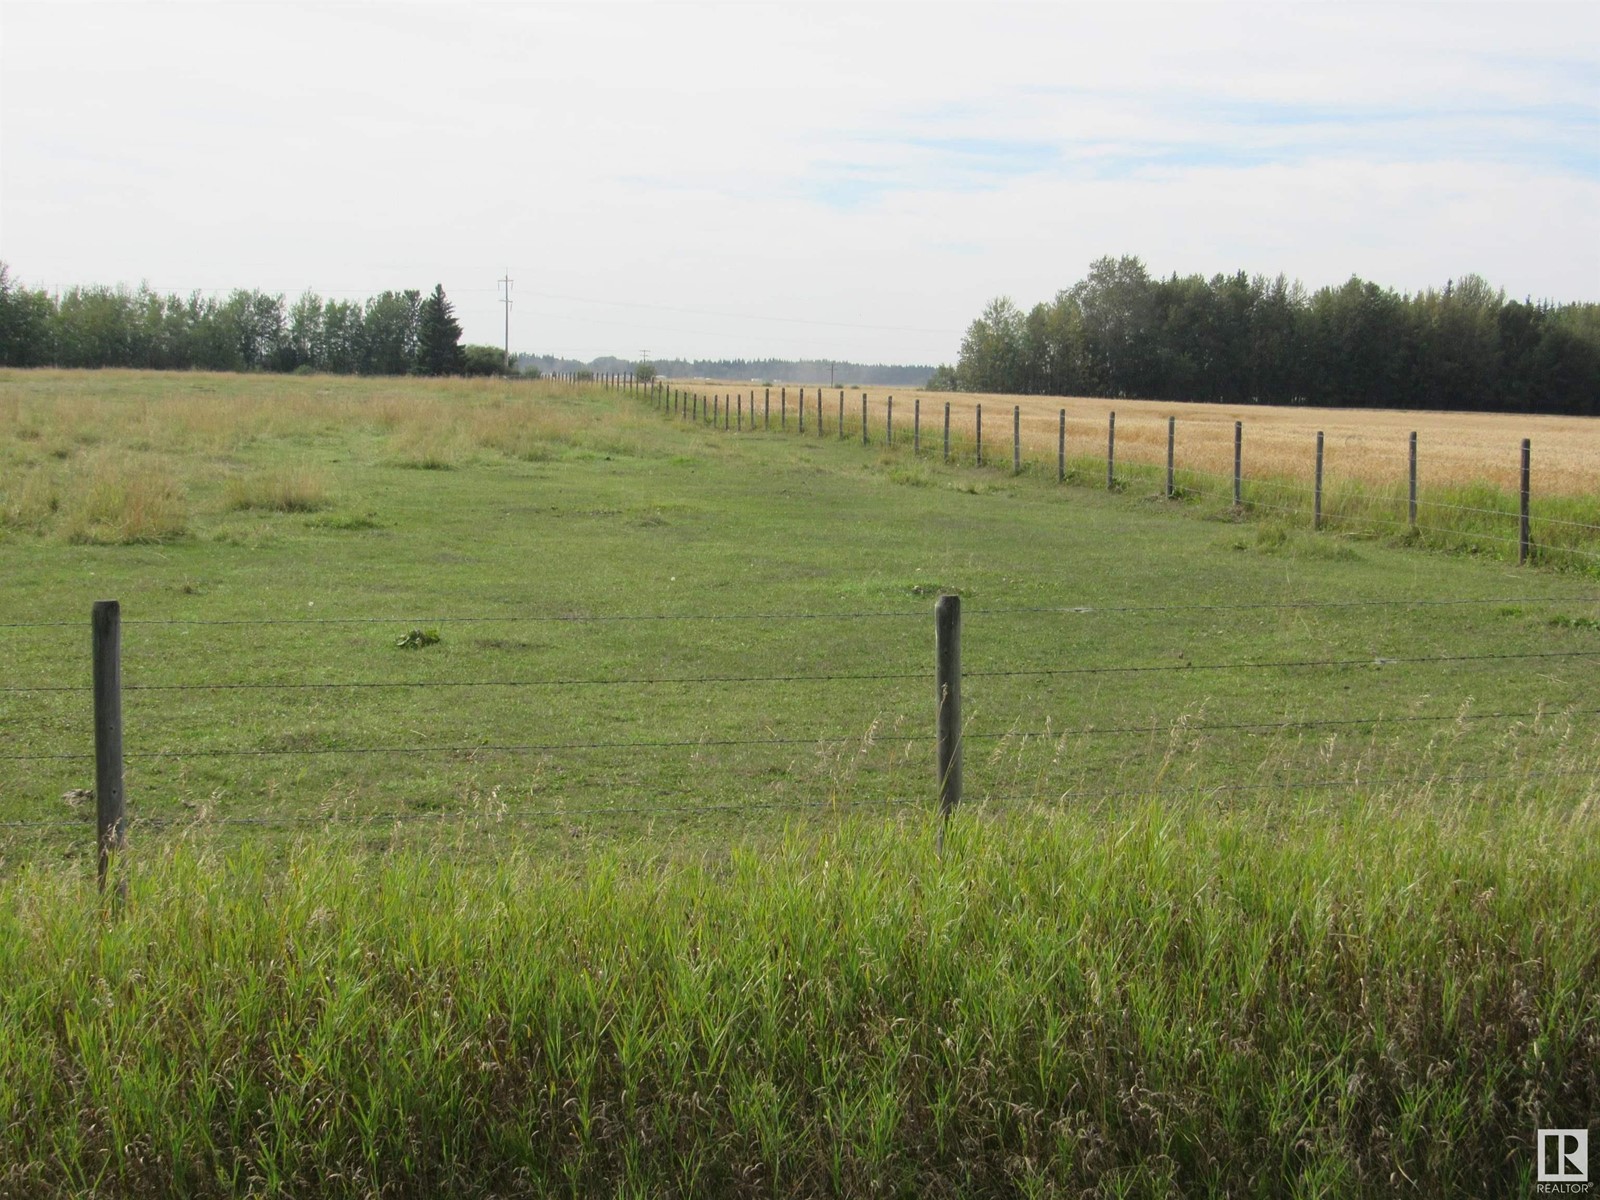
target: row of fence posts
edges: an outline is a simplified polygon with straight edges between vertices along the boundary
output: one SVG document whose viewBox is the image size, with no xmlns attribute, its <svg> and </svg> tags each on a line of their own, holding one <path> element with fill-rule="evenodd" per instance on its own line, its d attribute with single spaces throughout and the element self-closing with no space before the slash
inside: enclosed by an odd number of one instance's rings
<svg viewBox="0 0 1600 1200">
<path fill-rule="evenodd" d="M 675 414 L 729 428 L 730 410 L 736 403 L 716 394 L 708 411 L 705 398 L 694 392 L 671 388 L 656 380 L 643 385 L 628 375 L 607 375 L 600 378 L 603 385 L 637 391 L 648 386 L 654 404 Z M 1518 564 L 1526 564 L 1531 553 L 1531 439 L 1521 440 Z M 1408 521 L 1414 530 L 1418 522 L 1418 433 L 1412 430 L 1408 438 Z M 1324 431 L 1317 432 L 1313 496 L 1313 529 L 1323 528 Z M 1243 508 L 1243 420 L 1234 423 L 1232 499 L 1235 508 Z M 1176 497 L 1176 416 L 1168 416 L 1165 497 Z M 1116 413 L 1112 410 L 1107 418 L 1106 489 L 1116 490 Z M 1058 412 L 1057 482 L 1066 479 L 1066 408 Z M 1020 405 L 1013 405 L 1012 472 L 1021 474 Z M 975 404 L 974 444 L 976 465 L 984 466 L 982 403 Z M 951 462 L 951 404 L 946 401 L 943 416 L 943 459 Z M 913 398 L 913 453 L 921 454 L 920 397 Z M 870 445 L 867 392 L 861 393 L 861 444 Z M 894 445 L 893 395 L 886 400 L 885 443 Z M 845 436 L 845 390 L 839 389 L 837 429 L 839 439 Z M 805 387 L 799 388 L 798 432 L 805 433 L 806 416 Z M 787 387 L 780 388 L 780 429 L 788 429 Z M 823 436 L 823 388 L 817 387 L 816 424 L 818 436 Z M 764 388 L 763 427 L 770 429 L 771 387 Z M 739 431 L 744 429 L 743 392 L 737 397 Z M 750 390 L 750 429 L 755 429 L 755 393 Z"/>
<path fill-rule="evenodd" d="M 95 761 L 97 880 L 101 893 L 107 890 L 113 855 L 127 849 L 127 810 L 124 769 L 120 605 L 115 599 L 94 602 L 91 613 L 91 651 Z M 938 597 L 935 608 L 936 793 L 941 817 L 947 821 L 962 799 L 960 596 L 946 594 Z M 119 903 L 126 901 L 127 876 L 120 875 L 114 892 Z"/>
</svg>

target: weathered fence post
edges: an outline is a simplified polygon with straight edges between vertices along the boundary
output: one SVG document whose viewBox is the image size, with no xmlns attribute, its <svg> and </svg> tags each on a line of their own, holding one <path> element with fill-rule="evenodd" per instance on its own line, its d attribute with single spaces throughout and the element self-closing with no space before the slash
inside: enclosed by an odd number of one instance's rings
<svg viewBox="0 0 1600 1200">
<path fill-rule="evenodd" d="M 1059 412 L 1058 417 L 1058 483 L 1064 482 L 1066 470 L 1065 464 L 1066 428 L 1066 411 L 1063 407 Z"/>
<path fill-rule="evenodd" d="M 770 388 L 764 389 L 763 413 L 763 430 L 770 430 Z"/>
<path fill-rule="evenodd" d="M 1242 421 L 1235 422 L 1234 456 L 1233 503 L 1235 508 L 1242 507 Z"/>
<path fill-rule="evenodd" d="M 845 398 L 844 393 L 841 389 L 839 397 L 838 410 L 838 424 L 837 435 L 839 440 L 845 439 Z"/>
<path fill-rule="evenodd" d="M 936 640 L 937 770 L 938 792 L 941 815 L 946 821 L 961 800 L 962 776 L 960 683 L 961 679 L 960 652 L 960 596 L 940 595 L 936 605 Z"/>
<path fill-rule="evenodd" d="M 94 602 L 91 621 L 94 725 L 95 739 L 97 838 L 97 872 L 99 889 L 103 894 L 107 886 L 111 852 L 125 849 L 126 838 L 120 650 L 120 605 L 115 599 Z M 125 895 L 125 880 L 118 885 L 118 895 Z"/>
<path fill-rule="evenodd" d="M 920 397 L 916 396 L 914 400 L 913 415 L 913 455 L 920 455 Z"/>
<path fill-rule="evenodd" d="M 1169 416 L 1168 425 L 1167 454 L 1166 489 L 1166 498 L 1171 499 L 1175 494 L 1175 416 Z"/>
<path fill-rule="evenodd" d="M 1531 546 L 1530 525 L 1531 439 L 1523 439 L 1521 445 L 1519 546 L 1519 565 L 1526 564 L 1529 558 Z"/>
<path fill-rule="evenodd" d="M 1408 506 L 1409 524 L 1414 529 L 1417 524 L 1417 440 L 1418 436 L 1416 431 L 1412 431 L 1409 436 L 1409 477 Z"/>
<path fill-rule="evenodd" d="M 823 437 L 825 432 L 823 421 L 823 396 L 819 386 L 817 397 L 817 433 L 819 437 Z"/>
<path fill-rule="evenodd" d="M 1316 448 L 1313 525 L 1314 530 L 1320 530 L 1322 525 L 1323 499 L 1324 437 L 1323 431 L 1318 430 L 1316 437 Z"/>
<path fill-rule="evenodd" d="M 981 467 L 983 463 L 982 424 L 982 407 L 980 402 L 976 407 L 975 437 L 976 445 L 976 465 Z"/>
<path fill-rule="evenodd" d="M 786 387 L 781 389 L 780 400 L 780 431 L 786 431 L 787 425 Z"/>
<path fill-rule="evenodd" d="M 1115 411 L 1109 412 L 1108 430 L 1107 483 L 1108 490 L 1114 490 L 1115 484 L 1114 466 L 1115 456 Z"/>
<path fill-rule="evenodd" d="M 743 428 L 743 400 L 742 393 L 737 395 L 736 404 L 736 430 L 742 432 Z"/>
<path fill-rule="evenodd" d="M 886 401 L 886 445 L 893 446 L 893 396 L 889 395 Z"/>
<path fill-rule="evenodd" d="M 804 387 L 799 388 L 798 411 L 798 432 L 803 435 L 805 432 L 805 415 L 806 409 L 804 397 Z"/>
<path fill-rule="evenodd" d="M 943 425 L 943 458 L 947 464 L 950 460 L 950 436 L 951 406 L 947 400 L 944 404 Z"/>
<path fill-rule="evenodd" d="M 1014 405 L 1013 418 L 1013 474 L 1020 474 L 1021 467 L 1020 446 L 1020 405 Z"/>
<path fill-rule="evenodd" d="M 869 444 L 868 413 L 868 406 L 867 397 L 864 392 L 861 397 L 862 413 L 861 421 L 862 443 L 864 446 Z"/>
</svg>

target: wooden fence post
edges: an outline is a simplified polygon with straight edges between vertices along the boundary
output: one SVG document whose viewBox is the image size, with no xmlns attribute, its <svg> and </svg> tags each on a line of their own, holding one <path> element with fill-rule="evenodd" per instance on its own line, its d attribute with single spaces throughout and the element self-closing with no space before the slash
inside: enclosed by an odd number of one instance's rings
<svg viewBox="0 0 1600 1200">
<path fill-rule="evenodd" d="M 1521 445 L 1520 484 L 1519 559 L 1519 565 L 1527 564 L 1531 548 L 1530 523 L 1531 443 L 1531 439 L 1523 439 Z"/>
<path fill-rule="evenodd" d="M 845 437 L 846 420 L 845 422 L 845 398 L 844 393 L 841 389 L 839 396 L 838 409 L 838 423 L 837 436 L 842 441 Z"/>
<path fill-rule="evenodd" d="M 1235 429 L 1234 452 L 1233 503 L 1235 508 L 1242 507 L 1242 421 L 1236 421 Z"/>
<path fill-rule="evenodd" d="M 936 604 L 935 619 L 936 626 L 937 780 L 941 815 L 946 821 L 962 799 L 962 766 L 960 684 L 961 680 L 960 651 L 960 596 L 940 595 Z"/>
<path fill-rule="evenodd" d="M 1065 481 L 1066 411 L 1063 407 L 1059 412 L 1058 417 L 1058 484 Z"/>
<path fill-rule="evenodd" d="M 975 426 L 976 440 L 976 465 L 981 467 L 983 463 L 982 428 L 982 406 L 979 402 L 976 406 L 976 422 Z"/>
<path fill-rule="evenodd" d="M 1014 405 L 1013 418 L 1013 474 L 1020 474 L 1021 467 L 1020 446 L 1020 405 Z"/>
<path fill-rule="evenodd" d="M 1412 431 L 1409 436 L 1409 475 L 1408 506 L 1409 524 L 1414 530 L 1417 524 L 1417 431 Z"/>
<path fill-rule="evenodd" d="M 803 435 L 805 432 L 805 415 L 806 409 L 804 397 L 804 387 L 799 388 L 798 413 L 798 432 Z"/>
<path fill-rule="evenodd" d="M 947 464 L 950 460 L 950 431 L 951 409 L 950 404 L 947 400 L 944 404 L 943 425 L 943 458 Z"/>
<path fill-rule="evenodd" d="M 1323 499 L 1324 437 L 1323 431 L 1318 430 L 1316 437 L 1316 448 L 1313 525 L 1314 530 L 1320 530 L 1322 525 Z"/>
<path fill-rule="evenodd" d="M 1109 412 L 1108 429 L 1107 490 L 1114 490 L 1115 484 L 1114 466 L 1115 456 L 1115 411 Z"/>
<path fill-rule="evenodd" d="M 763 430 L 770 430 L 770 388 L 764 388 L 763 413 Z"/>
<path fill-rule="evenodd" d="M 1168 425 L 1166 488 L 1166 496 L 1169 500 L 1175 496 L 1175 416 L 1169 416 Z"/>
<path fill-rule="evenodd" d="M 893 446 L 893 396 L 889 395 L 886 401 L 886 445 Z"/>
<path fill-rule="evenodd" d="M 913 455 L 920 455 L 920 396 L 915 396 L 913 412 Z"/>
<path fill-rule="evenodd" d="M 861 398 L 862 408 L 861 428 L 862 434 L 862 444 L 865 446 L 869 444 L 868 413 L 867 395 L 863 393 Z"/>
<path fill-rule="evenodd" d="M 97 872 L 99 889 L 103 894 L 107 885 L 111 853 L 126 847 L 126 822 L 123 765 L 123 730 L 121 696 L 120 633 L 120 602 L 106 599 L 93 603 L 91 625 L 96 784 L 97 844 Z M 125 879 L 118 884 L 118 896 L 125 896 Z"/>
</svg>

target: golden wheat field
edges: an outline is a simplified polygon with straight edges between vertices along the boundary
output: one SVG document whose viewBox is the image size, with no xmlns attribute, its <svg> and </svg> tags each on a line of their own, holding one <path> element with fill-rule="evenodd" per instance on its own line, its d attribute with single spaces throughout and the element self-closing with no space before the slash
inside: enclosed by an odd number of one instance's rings
<svg viewBox="0 0 1600 1200">
<path fill-rule="evenodd" d="M 1325 477 L 1382 486 L 1406 482 L 1410 432 L 1418 433 L 1418 475 L 1421 488 L 1484 484 L 1510 491 L 1519 488 L 1521 439 L 1532 439 L 1532 489 L 1539 495 L 1586 496 L 1600 492 L 1600 424 L 1594 418 L 1271 406 L 1240 406 L 1081 397 L 1029 397 L 856 387 L 844 389 L 847 427 L 859 432 L 862 395 L 867 396 L 871 437 L 876 441 L 884 434 L 887 400 L 893 396 L 897 436 L 909 437 L 914 403 L 920 398 L 924 437 L 937 436 L 945 402 L 950 403 L 953 430 L 970 442 L 978 406 L 982 406 L 986 454 L 1000 460 L 1011 453 L 1013 407 L 1020 408 L 1023 454 L 1029 461 L 1055 461 L 1060 410 L 1067 412 L 1067 456 L 1105 455 L 1110 413 L 1116 413 L 1116 454 L 1118 461 L 1165 465 L 1168 417 L 1176 417 L 1176 463 L 1179 469 L 1232 479 L 1235 421 L 1243 422 L 1242 471 L 1247 478 L 1313 478 L 1316 432 L 1325 433 Z M 820 394 L 826 430 L 836 429 L 840 388 L 804 387 L 810 429 Z M 680 385 L 760 401 L 766 388 L 745 382 L 695 380 Z M 792 413 L 802 389 L 791 384 L 786 390 Z M 772 404 L 778 405 L 782 387 L 772 387 Z"/>
</svg>

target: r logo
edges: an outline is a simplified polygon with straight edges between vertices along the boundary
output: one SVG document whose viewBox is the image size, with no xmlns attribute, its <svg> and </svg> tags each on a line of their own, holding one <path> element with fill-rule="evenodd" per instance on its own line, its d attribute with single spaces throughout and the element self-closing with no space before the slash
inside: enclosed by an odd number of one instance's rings
<svg viewBox="0 0 1600 1200">
<path fill-rule="evenodd" d="M 1587 1182 L 1587 1129 L 1540 1129 L 1538 1133 L 1538 1157 L 1537 1182 Z"/>
</svg>

